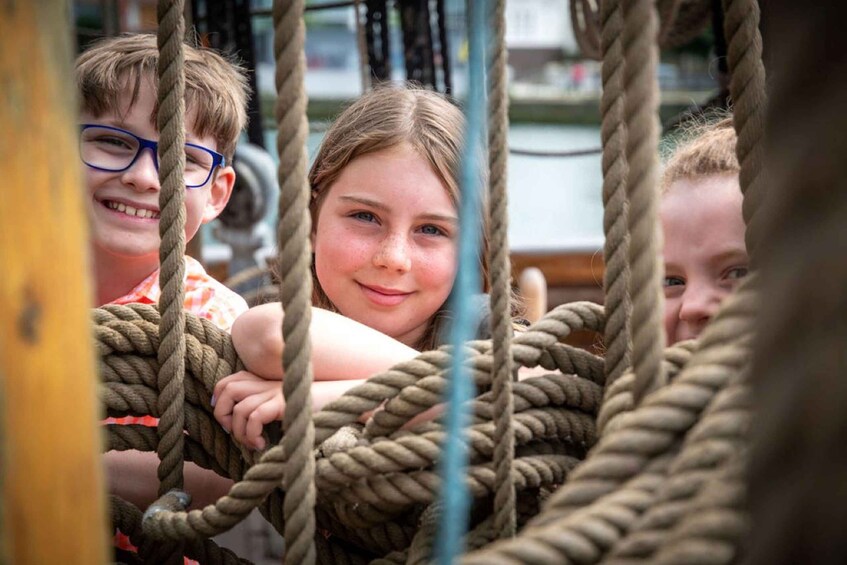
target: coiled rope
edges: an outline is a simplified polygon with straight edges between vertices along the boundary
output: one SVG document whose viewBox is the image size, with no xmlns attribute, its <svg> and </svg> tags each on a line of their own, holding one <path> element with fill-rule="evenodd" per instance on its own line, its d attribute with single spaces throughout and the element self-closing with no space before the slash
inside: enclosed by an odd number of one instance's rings
<svg viewBox="0 0 847 565">
<path fill-rule="evenodd" d="M 607 388 L 607 406 L 629 395 L 605 421 L 604 432 L 591 456 L 571 473 L 597 438 L 594 426 L 605 375 L 602 360 L 559 343 L 574 328 L 586 327 L 602 332 L 604 319 L 597 306 L 567 304 L 515 338 L 511 357 L 517 366 L 539 364 L 561 373 L 514 383 L 514 418 L 515 457 L 510 476 L 529 507 L 543 503 L 541 514 L 533 519 L 518 511 L 517 523 L 525 527 L 517 538 L 488 543 L 499 535 L 493 518 L 476 519 L 466 538 L 469 547 L 486 546 L 466 557 L 466 562 L 595 562 L 606 558 L 725 562 L 736 555 L 747 522 L 740 510 L 744 492 L 740 489 L 748 413 L 745 375 L 755 312 L 756 274 L 749 276 L 724 306 L 696 344 L 681 344 L 660 352 L 652 378 L 664 372 L 673 381 L 645 396 L 635 410 L 632 391 L 643 373 L 624 372 Z M 292 496 L 286 447 L 271 447 L 257 462 L 252 454 L 241 452 L 211 419 L 208 395 L 219 378 L 239 368 L 228 335 L 187 314 L 185 394 L 186 457 L 240 481 L 217 504 L 192 512 L 156 512 L 144 522 L 144 534 L 153 540 L 193 539 L 213 535 L 242 520 L 250 510 L 258 505 L 277 530 L 286 530 L 286 541 L 303 540 L 301 557 L 348 562 L 422 560 L 432 543 L 431 523 L 441 510 L 433 506 L 441 483 L 434 471 L 446 430 L 437 421 L 420 426 L 414 432 L 394 431 L 415 414 L 441 401 L 452 348 L 429 352 L 369 380 L 315 415 L 314 441 L 303 442 L 309 460 L 315 461 L 317 520 L 332 535 L 313 548 L 307 525 L 299 529 L 300 538 L 287 538 L 289 514 L 278 511 Z M 96 311 L 98 346 L 104 375 L 103 396 L 111 416 L 131 413 L 159 415 L 158 313 L 150 307 L 112 307 Z M 496 447 L 495 395 L 487 390 L 492 384 L 492 344 L 471 341 L 465 348 L 479 394 L 471 403 L 472 422 L 468 429 L 469 463 L 467 481 L 477 509 L 493 516 L 491 505 L 498 489 L 497 471 L 490 462 Z M 755 157 L 762 124 L 742 97 L 756 95 L 761 103 L 764 83 L 744 76 L 748 55 L 732 63 L 737 128 L 747 130 L 744 138 L 755 140 L 739 149 L 746 218 L 753 229 L 761 196 L 760 163 Z M 653 45 L 638 34 L 650 27 L 656 36 L 655 16 L 648 2 L 630 6 L 624 15 L 624 50 L 639 48 L 644 52 L 627 54 L 624 79 L 628 87 L 651 64 Z M 758 38 L 758 11 L 753 0 L 728 1 L 726 22 L 730 45 L 746 36 L 754 52 L 762 41 Z M 637 109 L 650 106 L 651 93 L 627 91 L 624 103 L 630 134 L 655 128 Z M 149 449 L 160 442 L 143 429 L 110 427 L 111 446 Z M 633 179 L 652 175 L 650 163 L 636 165 L 632 156 L 647 152 L 629 138 Z M 386 404 L 363 428 L 355 423 L 361 413 Z M 293 433 L 287 422 L 283 441 Z"/>
</svg>

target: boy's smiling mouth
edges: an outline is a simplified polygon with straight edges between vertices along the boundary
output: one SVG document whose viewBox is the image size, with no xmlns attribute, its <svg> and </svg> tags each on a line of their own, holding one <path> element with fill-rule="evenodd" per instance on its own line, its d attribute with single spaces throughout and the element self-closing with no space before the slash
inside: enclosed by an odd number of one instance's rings
<svg viewBox="0 0 847 565">
<path fill-rule="evenodd" d="M 110 200 L 104 200 L 100 203 L 111 210 L 126 215 L 146 219 L 158 219 L 160 215 L 158 211 L 133 206 Z"/>
</svg>

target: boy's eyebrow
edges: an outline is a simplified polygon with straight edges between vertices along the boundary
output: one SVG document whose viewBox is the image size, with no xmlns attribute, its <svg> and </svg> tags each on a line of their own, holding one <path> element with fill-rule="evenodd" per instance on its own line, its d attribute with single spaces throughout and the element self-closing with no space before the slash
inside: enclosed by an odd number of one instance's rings
<svg viewBox="0 0 847 565">
<path fill-rule="evenodd" d="M 368 198 L 358 196 L 344 195 L 339 197 L 340 200 L 356 203 L 374 208 L 381 211 L 388 211 L 389 207 L 385 204 Z M 458 223 L 458 217 L 451 215 L 435 214 L 429 213 L 418 216 L 422 219 L 425 219 L 433 221 L 440 221 L 452 223 Z"/>
</svg>

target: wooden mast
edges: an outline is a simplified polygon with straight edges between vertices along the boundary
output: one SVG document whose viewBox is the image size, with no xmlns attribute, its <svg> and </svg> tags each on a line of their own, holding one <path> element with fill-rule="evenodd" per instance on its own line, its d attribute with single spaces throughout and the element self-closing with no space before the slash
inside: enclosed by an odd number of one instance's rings
<svg viewBox="0 0 847 565">
<path fill-rule="evenodd" d="M 76 101 L 71 68 L 73 52 L 69 26 L 69 3 L 64 0 L 13 0 L 0 3 L 0 179 L 4 180 L 0 206 L 0 345 L 0 464 L 0 562 L 23 564 L 50 563 L 106 563 L 106 518 L 99 453 L 102 439 L 98 428 L 99 408 L 95 391 L 96 375 L 89 318 L 91 294 L 81 178 L 76 136 Z"/>
</svg>

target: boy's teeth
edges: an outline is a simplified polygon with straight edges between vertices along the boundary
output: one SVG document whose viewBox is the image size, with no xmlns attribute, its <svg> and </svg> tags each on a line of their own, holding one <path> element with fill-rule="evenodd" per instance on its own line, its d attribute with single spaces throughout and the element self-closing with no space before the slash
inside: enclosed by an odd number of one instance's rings
<svg viewBox="0 0 847 565">
<path fill-rule="evenodd" d="M 144 218 L 157 218 L 160 216 L 156 212 L 149 210 L 139 209 L 119 203 L 109 201 L 107 203 L 108 207 L 131 216 L 134 216 Z"/>
</svg>

